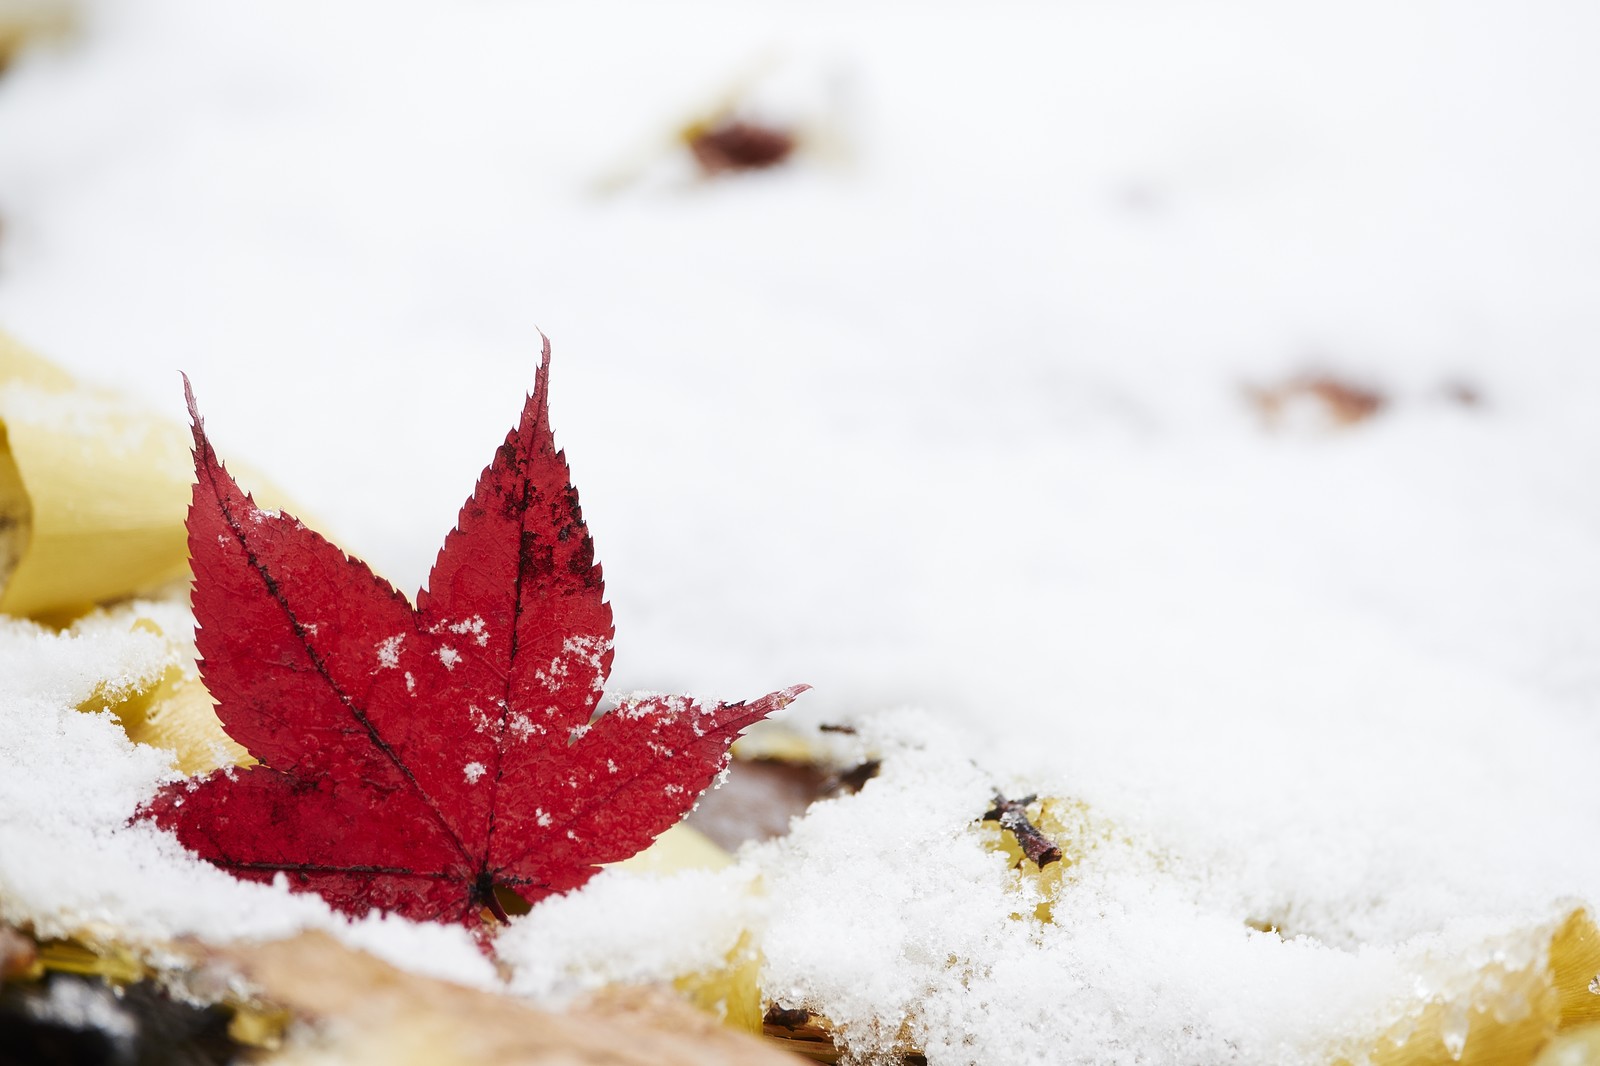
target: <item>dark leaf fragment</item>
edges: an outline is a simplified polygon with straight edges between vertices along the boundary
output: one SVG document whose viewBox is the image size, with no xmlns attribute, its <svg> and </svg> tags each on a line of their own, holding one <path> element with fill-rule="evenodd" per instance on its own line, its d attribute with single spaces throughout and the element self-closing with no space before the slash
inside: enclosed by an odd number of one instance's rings
<svg viewBox="0 0 1600 1066">
<path fill-rule="evenodd" d="M 685 140 L 701 169 L 709 177 L 722 173 L 771 168 L 786 161 L 797 144 L 793 134 L 783 129 L 750 121 L 727 119 L 711 125 L 691 127 L 685 134 Z"/>
<path fill-rule="evenodd" d="M 769 759 L 733 761 L 723 787 L 706 794 L 685 821 L 723 848 L 731 851 L 747 841 L 764 841 L 787 834 L 792 819 L 802 814 L 812 803 L 835 795 L 855 793 L 878 771 L 879 763 L 873 760 L 843 771 L 832 771 L 815 764 Z"/>
</svg>

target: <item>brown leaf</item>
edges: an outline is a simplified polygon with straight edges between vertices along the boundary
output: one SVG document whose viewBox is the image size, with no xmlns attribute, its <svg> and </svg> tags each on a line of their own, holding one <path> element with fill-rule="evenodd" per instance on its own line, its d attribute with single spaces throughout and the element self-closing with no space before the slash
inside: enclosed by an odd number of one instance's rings
<svg viewBox="0 0 1600 1066">
<path fill-rule="evenodd" d="M 268 1003 L 287 1010 L 297 1023 L 289 1028 L 281 1054 L 270 1061 L 286 1065 L 320 1063 L 447 1066 L 725 1066 L 793 1066 L 801 1060 L 720 1025 L 664 992 L 625 990 L 605 993 L 563 1015 L 543 1011 L 515 999 L 401 971 L 369 955 L 349 949 L 323 933 L 307 933 L 288 940 L 218 951 L 213 957 L 246 978 Z"/>
<path fill-rule="evenodd" d="M 804 813 L 813 802 L 839 794 L 856 792 L 878 771 L 878 761 L 870 761 L 844 771 L 832 770 L 816 763 L 762 757 L 751 759 L 735 758 L 721 787 L 702 796 L 700 803 L 685 821 L 723 848 L 732 851 L 745 842 L 770 840 L 788 833 L 791 819 Z"/>
</svg>

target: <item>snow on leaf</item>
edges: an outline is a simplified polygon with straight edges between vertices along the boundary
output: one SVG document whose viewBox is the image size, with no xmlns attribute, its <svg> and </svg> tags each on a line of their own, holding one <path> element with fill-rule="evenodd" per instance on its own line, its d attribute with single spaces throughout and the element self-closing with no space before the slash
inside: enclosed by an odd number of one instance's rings
<svg viewBox="0 0 1600 1066">
<path fill-rule="evenodd" d="M 288 515 L 260 510 L 227 473 L 206 437 L 187 382 L 197 479 L 187 525 L 194 573 L 193 604 L 202 674 L 226 731 L 260 761 L 251 769 L 170 785 L 142 812 L 206 859 L 240 877 L 268 881 L 282 874 L 293 889 L 320 892 L 334 907 L 356 916 L 379 908 L 411 918 L 479 924 L 485 909 L 504 916 L 494 892 L 508 889 L 530 902 L 581 885 L 603 864 L 631 856 L 679 819 L 723 768 L 734 736 L 805 690 L 799 685 L 744 704 L 701 703 L 677 697 L 637 697 L 591 723 L 612 660 L 613 618 L 563 452 L 556 450 L 548 421 L 548 340 L 533 393 L 448 534 L 416 607 L 366 566 Z"/>
</svg>

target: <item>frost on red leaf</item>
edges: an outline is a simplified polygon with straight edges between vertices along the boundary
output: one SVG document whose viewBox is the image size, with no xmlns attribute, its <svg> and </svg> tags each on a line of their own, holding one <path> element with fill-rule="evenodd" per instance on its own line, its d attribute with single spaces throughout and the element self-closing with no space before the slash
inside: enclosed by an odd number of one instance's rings
<svg viewBox="0 0 1600 1066">
<path fill-rule="evenodd" d="M 503 917 L 495 892 L 508 890 L 530 902 L 583 884 L 600 865 L 633 855 L 683 816 L 728 761 L 727 748 L 740 731 L 789 702 L 805 685 L 735 705 L 666 696 L 635 697 L 593 718 L 612 661 L 613 619 L 563 453 L 556 450 L 548 419 L 548 340 L 532 397 L 464 506 L 414 607 L 397 590 L 290 515 L 258 508 L 224 469 L 206 437 L 186 380 L 194 432 L 197 481 L 188 520 L 200 669 L 225 729 L 261 763 L 167 786 L 143 812 L 201 856 L 240 877 L 269 881 L 278 874 L 354 916 L 376 908 L 413 918 L 478 924 L 484 908 Z"/>
</svg>

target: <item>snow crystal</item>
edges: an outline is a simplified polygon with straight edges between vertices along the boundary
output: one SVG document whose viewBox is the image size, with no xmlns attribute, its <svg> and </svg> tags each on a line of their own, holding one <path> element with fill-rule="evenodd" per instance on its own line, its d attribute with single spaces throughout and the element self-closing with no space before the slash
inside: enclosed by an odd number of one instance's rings
<svg viewBox="0 0 1600 1066">
<path fill-rule="evenodd" d="M 463 770 L 464 775 L 468 783 L 475 784 L 487 771 L 485 766 L 482 763 L 474 761 L 466 765 Z"/>
<path fill-rule="evenodd" d="M 377 656 L 380 669 L 390 669 L 397 668 L 399 663 L 399 649 L 405 638 L 405 634 L 398 634 L 385 639 L 377 645 Z M 410 674 L 406 675 L 409 684 Z"/>
<path fill-rule="evenodd" d="M 448 646 L 442 646 L 437 651 L 437 656 L 443 665 L 449 670 L 453 670 L 455 666 L 460 660 L 460 654 L 455 648 Z"/>
<path fill-rule="evenodd" d="M 448 624 L 448 630 L 457 635 L 472 635 L 477 646 L 486 646 L 489 638 L 487 626 L 484 620 L 479 616 L 475 616 L 458 622 Z"/>
<path fill-rule="evenodd" d="M 605 656 L 613 647 L 613 639 L 602 636 L 575 636 L 566 638 L 563 642 L 563 652 L 565 656 L 579 658 L 590 671 L 597 675 L 594 683 L 597 690 L 603 688 L 604 679 L 600 674 L 602 662 Z"/>
<path fill-rule="evenodd" d="M 511 713 L 507 719 L 507 726 L 513 736 L 521 741 L 527 741 L 533 737 L 546 734 L 546 728 L 536 723 L 527 713 L 518 711 Z"/>
</svg>

